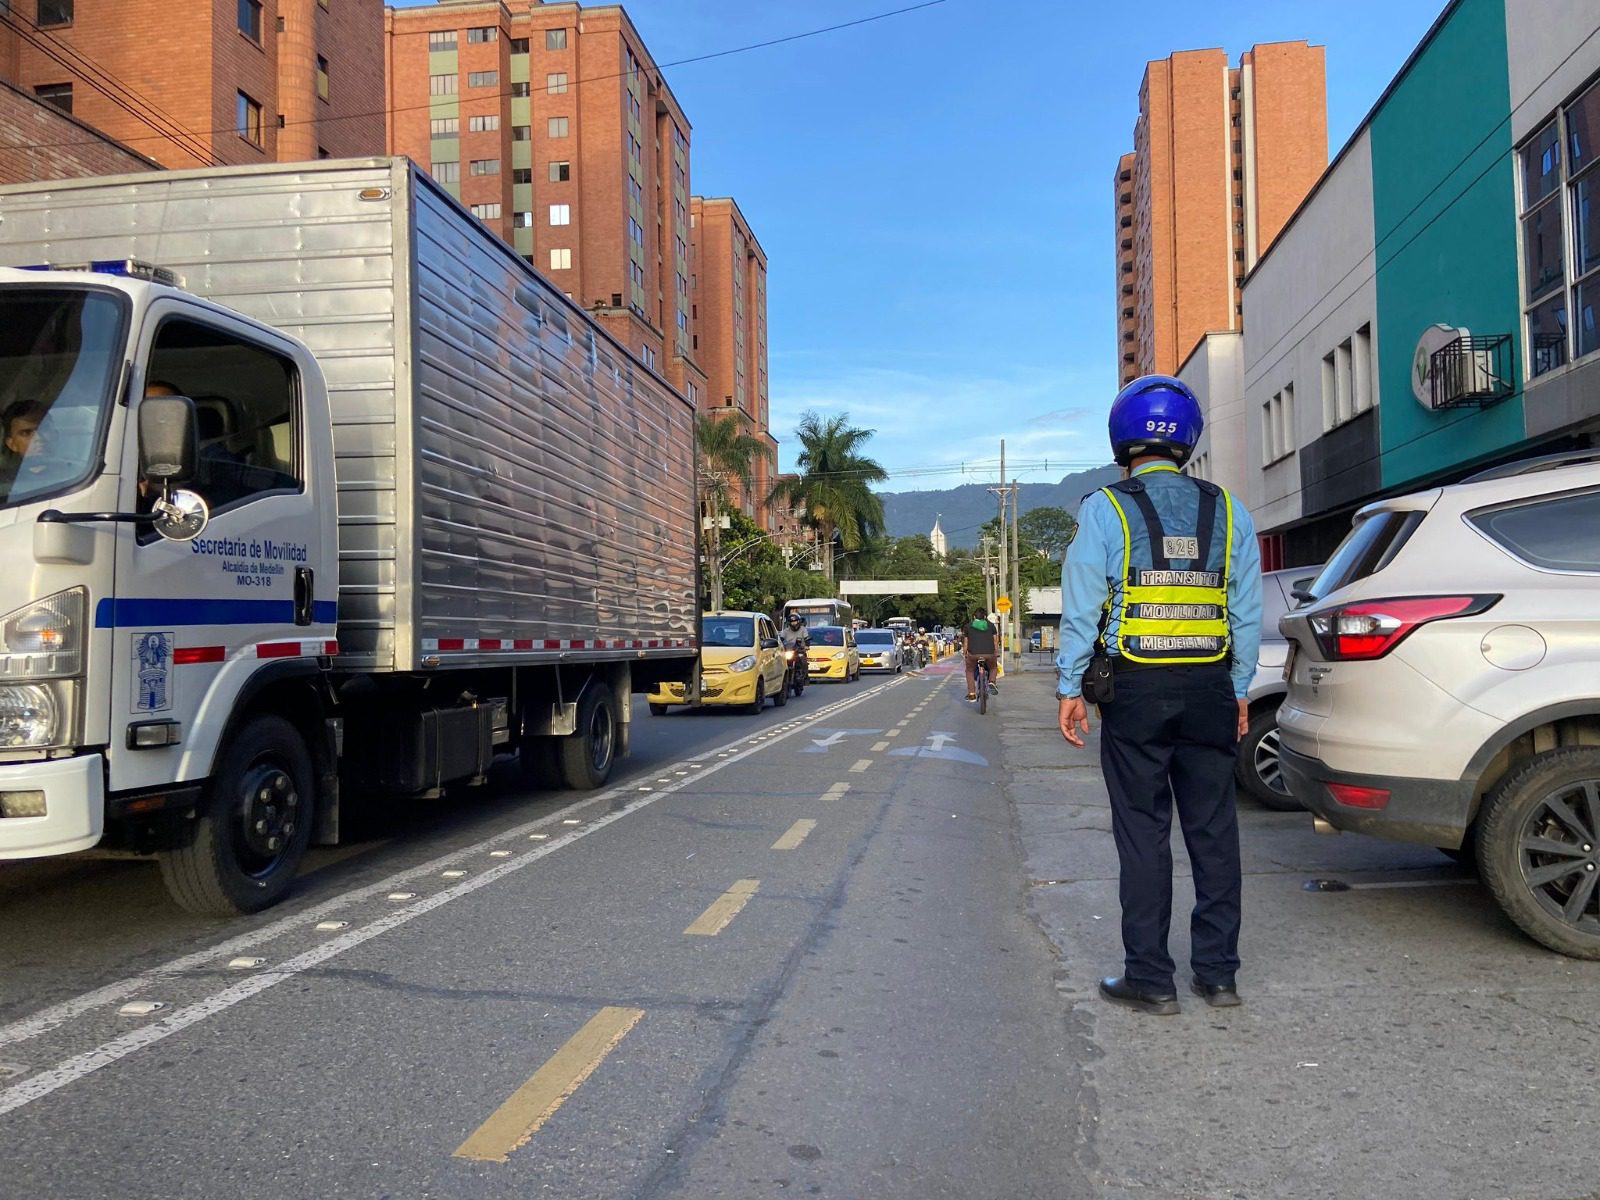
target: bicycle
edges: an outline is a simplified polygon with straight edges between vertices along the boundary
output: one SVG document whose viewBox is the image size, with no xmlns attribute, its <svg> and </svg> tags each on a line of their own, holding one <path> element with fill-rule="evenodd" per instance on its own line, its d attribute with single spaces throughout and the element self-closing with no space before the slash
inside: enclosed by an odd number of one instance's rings
<svg viewBox="0 0 1600 1200">
<path fill-rule="evenodd" d="M 990 689 L 987 661 L 985 657 L 979 656 L 975 665 L 975 689 L 977 697 L 977 704 L 980 715 L 986 715 Z"/>
</svg>

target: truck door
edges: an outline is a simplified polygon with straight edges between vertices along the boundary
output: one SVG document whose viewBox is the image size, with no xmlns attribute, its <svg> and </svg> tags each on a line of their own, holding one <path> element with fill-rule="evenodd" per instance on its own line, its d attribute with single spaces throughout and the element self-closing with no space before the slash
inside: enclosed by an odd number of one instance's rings
<svg viewBox="0 0 1600 1200">
<path fill-rule="evenodd" d="M 167 541 L 148 528 L 133 527 L 119 540 L 115 598 L 97 608 L 96 624 L 114 626 L 111 705 L 111 787 L 114 792 L 204 778 L 239 697 L 261 670 L 315 669 L 317 656 L 335 652 L 336 561 L 319 508 L 331 509 L 335 497 L 316 495 L 317 475 L 309 470 L 305 352 L 295 344 L 209 308 L 168 299 L 153 306 L 143 337 L 139 393 L 190 396 L 197 413 L 198 453 L 196 476 L 188 485 L 210 505 L 210 525 L 193 541 Z M 129 438 L 122 466 L 122 506 L 126 512 L 150 507 L 138 476 L 136 439 Z M 175 744 L 161 745 L 162 734 L 138 726 L 166 727 Z"/>
</svg>

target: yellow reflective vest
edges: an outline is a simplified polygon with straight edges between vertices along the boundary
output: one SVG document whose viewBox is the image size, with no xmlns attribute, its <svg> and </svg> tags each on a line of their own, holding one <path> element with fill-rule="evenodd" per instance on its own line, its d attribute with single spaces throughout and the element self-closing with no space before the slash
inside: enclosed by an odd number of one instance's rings
<svg viewBox="0 0 1600 1200">
<path fill-rule="evenodd" d="M 1114 642 L 1106 648 L 1131 663 L 1150 665 L 1188 665 L 1218 663 L 1228 660 L 1230 649 L 1227 594 L 1234 516 L 1231 496 L 1215 484 L 1186 477 L 1200 490 L 1196 528 L 1167 529 L 1142 481 L 1136 476 L 1102 489 L 1119 516 L 1123 537 L 1122 589 L 1107 600 L 1107 615 L 1117 602 Z"/>
</svg>

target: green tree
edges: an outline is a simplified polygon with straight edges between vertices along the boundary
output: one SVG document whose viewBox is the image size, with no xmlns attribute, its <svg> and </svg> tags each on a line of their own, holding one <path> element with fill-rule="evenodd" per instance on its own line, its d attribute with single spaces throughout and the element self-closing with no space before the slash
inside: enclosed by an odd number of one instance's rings
<svg viewBox="0 0 1600 1200">
<path fill-rule="evenodd" d="M 1041 506 L 1029 510 L 1021 515 L 1018 527 L 1019 537 L 1040 554 L 1047 558 L 1060 561 L 1076 530 L 1076 518 L 1059 506 Z"/>
<path fill-rule="evenodd" d="M 748 496 L 752 490 L 756 464 L 770 460 L 770 449 L 764 441 L 744 431 L 735 419 L 699 414 L 696 418 L 697 466 L 702 515 L 707 519 L 703 541 L 710 586 L 710 606 L 714 610 L 723 608 L 722 555 L 721 519 L 735 506 L 735 484 L 739 495 Z"/>
<path fill-rule="evenodd" d="M 735 510 L 728 514 L 730 526 L 724 533 L 722 545 L 722 578 L 724 593 L 723 607 L 733 610 L 759 611 L 778 617 L 784 603 L 790 599 L 815 595 L 818 590 L 818 573 L 790 567 L 781 550 L 766 532 L 741 512 Z"/>
<path fill-rule="evenodd" d="M 874 432 L 850 426 L 847 413 L 825 419 L 811 411 L 804 413 L 795 434 L 802 447 L 797 457 L 798 475 L 778 482 L 771 495 L 771 501 L 805 509 L 807 524 L 818 531 L 822 549 L 823 574 L 828 581 L 834 580 L 834 547 L 849 553 L 860 551 L 885 526 L 882 502 L 869 485 L 889 478 L 882 466 L 861 451 Z"/>
</svg>

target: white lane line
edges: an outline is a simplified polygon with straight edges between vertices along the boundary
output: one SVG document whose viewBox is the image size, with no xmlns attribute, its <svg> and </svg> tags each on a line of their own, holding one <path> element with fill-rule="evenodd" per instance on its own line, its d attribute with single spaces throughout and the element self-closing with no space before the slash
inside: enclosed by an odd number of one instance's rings
<svg viewBox="0 0 1600 1200">
<path fill-rule="evenodd" d="M 890 742 L 886 740 L 882 740 L 873 744 L 871 748 L 872 752 L 881 752 L 886 750 L 890 747 Z"/>
<path fill-rule="evenodd" d="M 873 760 L 869 759 L 862 759 L 855 762 L 848 770 L 853 773 L 863 773 L 871 767 Z"/>
<path fill-rule="evenodd" d="M 850 790 L 850 784 L 841 782 L 830 785 L 829 789 L 819 799 L 825 801 L 840 799 Z"/>
<path fill-rule="evenodd" d="M 440 892 L 378 917 L 370 924 L 349 931 L 150 1024 L 66 1060 L 0 1092 L 0 1115 L 16 1110 L 121 1059 L 349 950 L 521 869 L 758 751 L 746 748 L 712 765 L 699 775 L 681 780 L 619 808 Z M 102 987 L 0 1028 L 0 1044 L 24 1040 L 59 1026 L 72 1017 L 151 986 L 158 979 L 211 963 L 223 954 L 246 948 L 356 901 L 388 893 L 398 883 L 437 871 L 505 840 L 522 837 L 559 818 L 559 812 L 519 826 L 315 908 L 288 916 L 264 928 L 172 961 L 142 975 Z M 627 783 L 585 801 L 580 807 L 601 806 L 629 793 Z M 836 706 L 842 710 L 867 701 L 885 690 L 882 684 Z"/>
<path fill-rule="evenodd" d="M 885 731 L 884 737 L 890 738 L 899 736 L 902 731 L 897 728 Z"/>
</svg>

